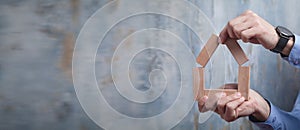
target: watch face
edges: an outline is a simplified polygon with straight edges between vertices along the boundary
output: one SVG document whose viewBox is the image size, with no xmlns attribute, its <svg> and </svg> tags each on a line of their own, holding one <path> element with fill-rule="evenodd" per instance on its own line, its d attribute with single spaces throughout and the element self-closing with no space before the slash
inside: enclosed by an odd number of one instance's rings
<svg viewBox="0 0 300 130">
<path fill-rule="evenodd" d="M 284 27 L 280 26 L 279 27 L 278 25 L 277 30 L 281 35 L 288 37 L 292 37 L 293 35 L 293 33 L 291 31 Z"/>
</svg>

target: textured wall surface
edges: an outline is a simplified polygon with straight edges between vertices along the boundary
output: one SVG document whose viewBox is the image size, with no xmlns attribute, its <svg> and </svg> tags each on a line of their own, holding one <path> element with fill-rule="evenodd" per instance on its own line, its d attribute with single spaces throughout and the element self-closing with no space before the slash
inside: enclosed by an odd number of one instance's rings
<svg viewBox="0 0 300 130">
<path fill-rule="evenodd" d="M 36 130 L 45 129 L 74 130 L 101 129 L 84 112 L 77 99 L 72 80 L 72 57 L 74 45 L 77 37 L 86 20 L 97 10 L 109 2 L 108 0 L 0 0 L 0 129 L 6 130 L 25 129 Z M 130 70 L 132 84 L 139 90 L 143 91 L 156 86 L 163 86 L 164 82 L 169 81 L 165 93 L 157 101 L 142 105 L 129 102 L 116 92 L 110 73 L 110 60 L 119 42 L 124 39 L 127 35 L 144 28 L 151 27 L 171 30 L 186 42 L 186 47 L 190 48 L 194 55 L 198 55 L 205 39 L 197 39 L 194 35 L 186 26 L 171 18 L 155 14 L 147 14 L 126 19 L 114 27 L 103 41 L 103 45 L 98 49 L 95 68 L 97 81 L 104 96 L 113 108 L 122 113 L 132 117 L 147 117 L 155 115 L 168 108 L 176 98 L 179 91 L 181 78 L 178 67 L 170 55 L 158 50 L 146 50 L 137 55 L 131 62 Z M 300 70 L 296 69 L 276 55 L 256 45 L 244 44 L 240 42 L 250 59 L 251 73 L 251 88 L 259 92 L 274 104 L 286 111 L 291 110 L 300 86 Z M 280 25 L 288 27 L 296 34 L 300 34 L 300 18 L 297 0 L 282 1 L 278 0 L 268 0 L 264 1 L 258 0 L 234 0 L 230 1 L 218 0 L 189 0 L 205 13 L 212 22 L 216 32 L 219 32 L 228 21 L 247 9 L 251 9 L 275 26 Z M 237 78 L 236 63 L 226 48 L 220 47 L 209 64 L 207 81 L 214 81 L 206 83 L 209 86 L 216 87 L 226 82 L 236 82 Z M 199 123 L 198 114 L 196 104 L 188 115 L 177 125 L 172 129 L 258 129 L 246 117 L 231 123 L 226 122 L 214 114 L 204 123 Z M 124 51 L 130 51 L 133 45 L 147 46 L 156 44 L 154 37 L 170 42 L 177 42 L 176 40 L 158 33 L 151 36 L 142 36 L 138 38 L 128 39 Z M 187 10 L 179 10 L 172 12 L 180 15 L 187 20 L 197 22 L 194 26 L 201 25 L 203 21 Z M 157 6 L 173 10 L 180 6 L 175 3 L 167 3 L 162 1 Z M 158 46 L 173 48 L 178 56 L 184 50 L 175 44 L 162 44 Z M 128 3 L 118 2 L 107 15 L 116 10 L 134 3 Z M 153 73 L 154 77 L 148 74 L 155 69 L 165 70 L 164 76 L 159 73 Z M 197 28 L 200 34 L 206 35 L 205 28 Z M 167 122 L 168 118 L 158 123 L 156 128 L 160 128 L 160 123 Z M 190 66 L 196 63 L 185 63 Z M 145 9 L 149 6 L 145 4 Z"/>
</svg>

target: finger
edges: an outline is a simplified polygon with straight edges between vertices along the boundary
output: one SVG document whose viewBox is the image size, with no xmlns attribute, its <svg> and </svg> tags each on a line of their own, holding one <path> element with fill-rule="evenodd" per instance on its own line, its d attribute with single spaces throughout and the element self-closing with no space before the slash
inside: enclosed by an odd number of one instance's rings
<svg viewBox="0 0 300 130">
<path fill-rule="evenodd" d="M 249 100 L 243 103 L 237 108 L 237 112 L 239 113 L 239 117 L 248 116 L 254 113 L 255 111 L 253 107 L 251 107 L 251 106 L 253 102 L 252 100 Z"/>
<path fill-rule="evenodd" d="M 233 110 L 233 116 L 229 116 L 225 114 L 227 113 L 222 114 L 221 117 L 223 119 L 228 122 L 231 122 L 237 119 L 239 117 L 234 116 L 237 115 L 235 110 L 234 112 Z"/>
<path fill-rule="evenodd" d="M 250 40 L 249 38 L 249 43 L 257 44 L 261 44 L 260 43 L 257 38 L 251 38 Z"/>
<path fill-rule="evenodd" d="M 247 19 L 247 16 L 243 15 L 241 15 L 236 18 L 232 20 L 230 24 L 231 24 L 232 30 L 235 35 L 237 39 L 240 39 L 240 31 L 247 28 L 248 27 L 244 27 L 249 25 L 245 24 Z"/>
<path fill-rule="evenodd" d="M 229 35 L 228 36 L 227 29 L 227 24 L 223 29 L 219 35 L 219 39 L 220 41 L 218 42 L 225 43 Z"/>
<path fill-rule="evenodd" d="M 215 111 L 213 110 L 215 110 L 217 105 L 217 101 L 223 97 L 227 96 L 225 95 L 227 94 L 222 92 L 220 93 L 210 94 L 208 99 L 205 104 L 203 109 L 206 111 L 211 110 Z"/>
<path fill-rule="evenodd" d="M 203 109 L 206 102 L 208 98 L 207 96 L 203 96 L 202 99 L 201 97 L 198 103 L 198 108 L 200 112 L 205 112 L 204 109 Z"/>
<path fill-rule="evenodd" d="M 224 97 L 219 100 L 218 100 L 217 104 L 217 108 L 220 113 L 225 113 L 225 105 L 230 102 L 234 100 L 238 99 L 242 96 L 241 95 L 239 92 L 235 94 L 233 94 L 229 96 Z"/>
<path fill-rule="evenodd" d="M 230 35 L 230 33 L 229 32 L 229 36 L 232 36 L 231 38 L 235 38 L 240 39 L 238 32 L 235 31 L 236 26 L 239 25 L 242 27 L 243 27 L 245 22 L 247 18 L 247 16 L 243 15 L 241 15 L 228 22 L 228 27 L 229 25 L 228 31 L 229 29 L 232 33 L 232 35 Z"/>
<path fill-rule="evenodd" d="M 238 111 L 236 111 L 237 107 L 242 104 L 245 100 L 245 99 L 246 98 L 242 97 L 238 99 L 237 99 L 226 104 L 226 108 L 225 112 L 224 116 L 225 114 L 225 120 L 227 121 L 231 121 L 235 120 L 238 116 Z"/>
<path fill-rule="evenodd" d="M 236 39 L 237 38 L 234 33 L 233 31 L 233 27 L 229 25 L 229 22 L 228 25 L 227 31 L 229 38 Z"/>
<path fill-rule="evenodd" d="M 253 27 L 248 29 L 247 29 L 241 32 L 241 37 L 242 41 L 246 43 L 250 41 L 250 39 L 256 39 L 255 36 L 257 33 L 257 31 L 255 27 Z"/>
<path fill-rule="evenodd" d="M 244 11 L 241 15 L 250 15 L 248 14 L 254 13 L 254 12 L 250 10 L 248 10 Z"/>
<path fill-rule="evenodd" d="M 218 110 L 217 103 L 220 99 L 227 96 L 227 94 L 223 92 L 221 93 L 216 93 L 220 95 L 218 96 L 220 97 L 216 98 L 215 103 L 215 110 L 214 111 L 218 114 L 220 115 L 224 113 L 222 113 Z"/>
<path fill-rule="evenodd" d="M 250 11 L 245 11 L 244 13 L 230 21 L 228 23 L 221 32 L 219 36 L 220 41 L 221 43 L 225 43 L 228 37 L 235 38 L 233 39 L 237 38 L 236 35 L 237 35 L 240 40 L 240 35 L 238 34 L 234 34 L 233 30 L 232 28 L 236 25 L 238 25 L 244 23 L 248 18 L 249 17 L 248 14 L 252 12 Z"/>
<path fill-rule="evenodd" d="M 253 26 L 253 22 L 249 21 L 245 21 L 247 22 L 244 22 L 237 24 L 233 26 L 233 31 L 239 40 L 240 38 L 241 40 L 241 32 L 252 27 Z"/>
</svg>

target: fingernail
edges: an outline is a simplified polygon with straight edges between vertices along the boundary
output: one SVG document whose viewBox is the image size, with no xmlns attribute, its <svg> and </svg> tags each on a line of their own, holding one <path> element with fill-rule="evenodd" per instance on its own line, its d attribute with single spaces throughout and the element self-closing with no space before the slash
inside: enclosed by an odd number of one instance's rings
<svg viewBox="0 0 300 130">
<path fill-rule="evenodd" d="M 242 97 L 241 96 L 240 101 L 244 101 L 245 99 L 246 98 Z"/>
<path fill-rule="evenodd" d="M 239 93 L 238 91 L 236 94 L 237 97 L 240 97 L 241 95 L 240 91 Z"/>
<path fill-rule="evenodd" d="M 222 43 L 220 36 L 218 39 L 218 43 Z"/>
<path fill-rule="evenodd" d="M 207 96 L 204 96 L 203 99 L 204 102 L 206 102 L 208 98 Z"/>
<path fill-rule="evenodd" d="M 226 93 L 222 92 L 221 95 L 223 97 L 227 96 L 226 95 Z"/>
</svg>

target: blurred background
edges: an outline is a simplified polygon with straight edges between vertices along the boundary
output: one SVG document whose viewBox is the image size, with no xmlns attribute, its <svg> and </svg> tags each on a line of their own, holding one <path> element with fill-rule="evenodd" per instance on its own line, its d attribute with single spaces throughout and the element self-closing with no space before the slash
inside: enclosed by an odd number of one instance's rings
<svg viewBox="0 0 300 130">
<path fill-rule="evenodd" d="M 81 29 L 90 16 L 110 1 L 106 0 L 0 0 L 0 130 L 16 130 L 20 129 L 29 130 L 87 130 L 102 129 L 89 118 L 83 110 L 76 96 L 72 79 L 72 57 L 76 39 Z M 197 56 L 206 39 L 198 39 L 186 26 L 171 18 L 155 14 L 148 14 L 129 18 L 121 22 L 112 29 L 104 40 L 102 46 L 98 48 L 95 67 L 97 80 L 104 96 L 112 107 L 122 113 L 131 117 L 149 117 L 162 112 L 170 106 L 179 92 L 181 78 L 178 67 L 172 58 L 167 54 L 158 50 L 145 50 L 131 61 L 130 71 L 132 72 L 131 81 L 135 88 L 141 91 L 147 90 L 151 87 L 162 87 L 163 82 L 168 81 L 167 89 L 158 100 L 141 106 L 135 103 L 128 101 L 116 92 L 111 76 L 109 64 L 114 51 L 121 40 L 127 35 L 146 27 L 166 28 L 173 31 L 186 42 L 186 46 Z M 300 71 L 291 66 L 278 55 L 266 50 L 260 46 L 240 43 L 250 60 L 248 64 L 251 68 L 251 88 L 256 90 L 278 107 L 287 111 L 291 111 L 300 86 Z M 275 26 L 280 25 L 287 27 L 295 33 L 300 35 L 300 18 L 297 0 L 288 0 L 284 1 L 278 0 L 233 0 L 229 1 L 217 0 L 188 0 L 201 9 L 211 22 L 218 34 L 228 21 L 248 9 L 252 10 Z M 237 82 L 237 65 L 227 49 L 220 46 L 210 63 L 207 71 L 206 86 L 215 87 L 228 82 Z M 196 104 L 183 120 L 172 129 L 258 129 L 246 117 L 231 123 L 224 122 L 218 115 L 213 114 L 204 122 L 199 122 L 199 115 Z M 196 22 L 201 25 L 203 21 L 194 14 L 184 10 L 175 11 L 188 20 Z M 180 6 L 175 3 L 167 3 L 163 1 L 156 6 L 173 10 Z M 160 69 L 165 71 L 166 80 L 161 74 L 155 74 L 153 79 L 149 75 L 152 69 Z M 122 0 L 117 0 L 111 12 L 134 3 L 123 4 Z M 128 42 L 147 46 L 152 41 L 146 37 L 144 43 L 135 38 Z M 169 44 L 164 46 L 174 48 L 179 56 L 183 48 Z M 155 37 L 163 39 L 164 35 L 156 35 Z M 199 29 L 200 33 L 206 34 L 206 32 Z M 164 39 L 169 42 L 175 39 Z M 160 128 L 159 122 L 155 128 Z M 107 11 L 107 16 L 112 13 Z M 107 114 L 102 117 L 111 116 Z M 145 8 L 149 7 L 145 3 Z M 196 64 L 191 62 L 186 64 Z M 191 74 L 188 78 L 192 79 Z M 192 92 L 192 84 L 190 87 Z"/>
</svg>

